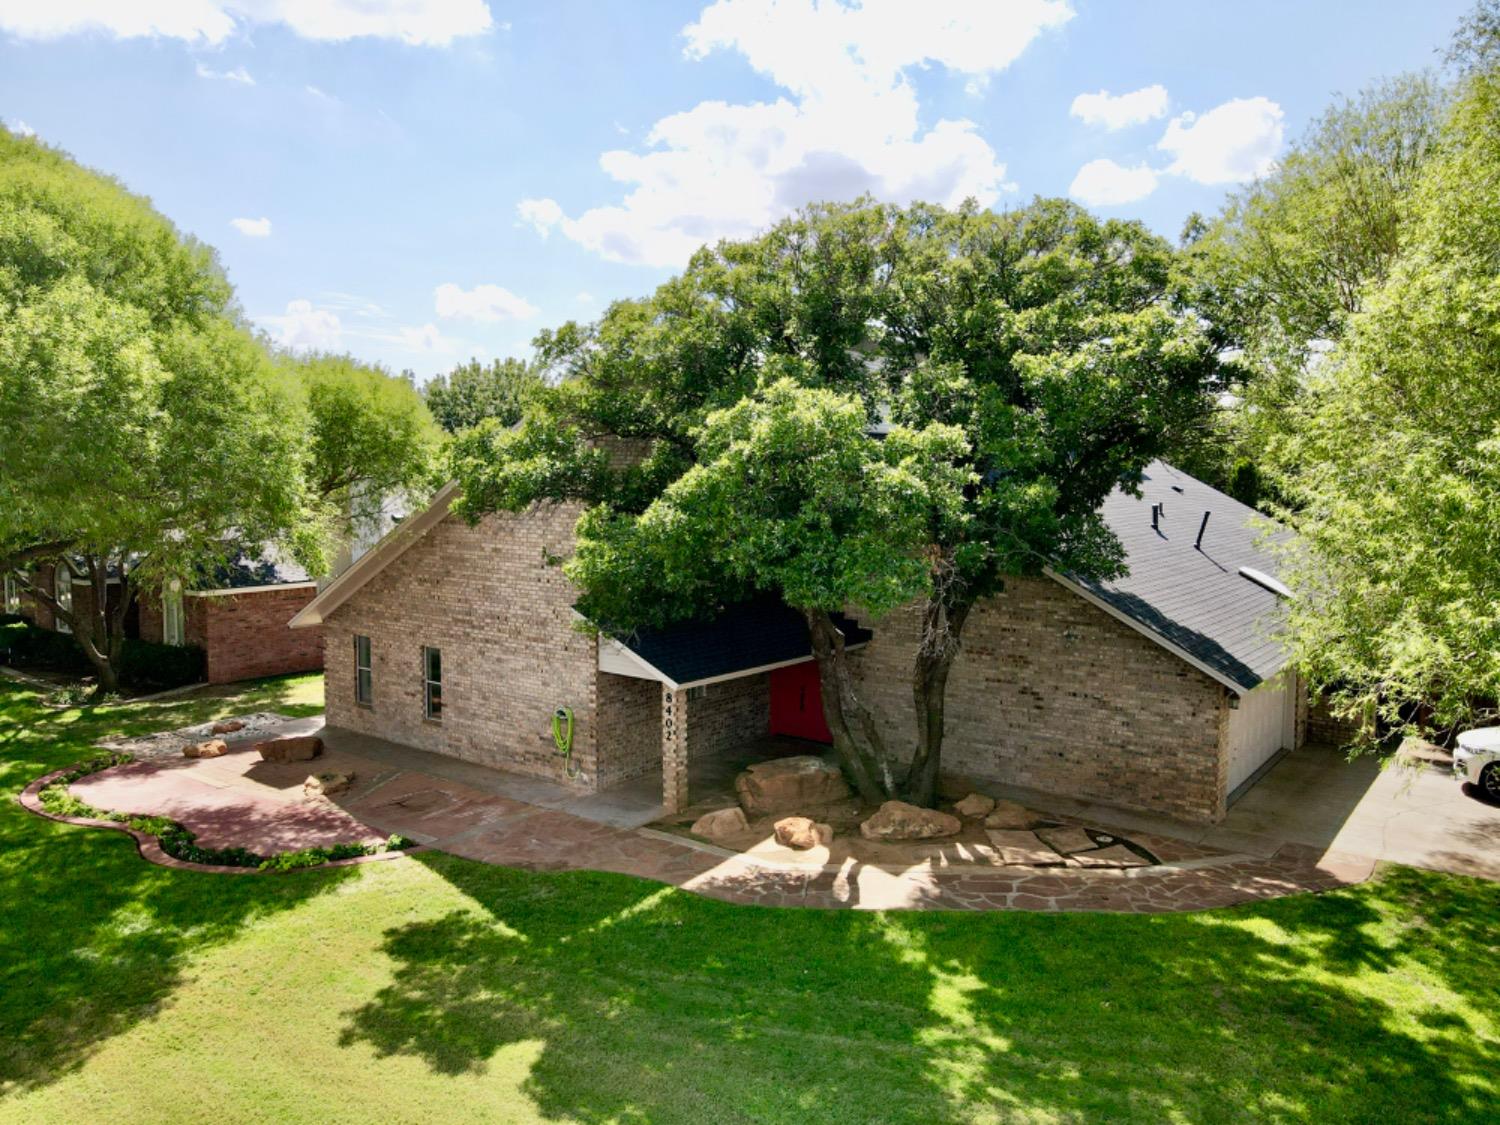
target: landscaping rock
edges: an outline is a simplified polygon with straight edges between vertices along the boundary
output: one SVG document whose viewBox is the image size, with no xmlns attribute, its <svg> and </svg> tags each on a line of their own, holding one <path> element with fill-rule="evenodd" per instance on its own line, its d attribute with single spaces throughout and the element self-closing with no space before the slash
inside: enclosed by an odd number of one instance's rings
<svg viewBox="0 0 1500 1125">
<path fill-rule="evenodd" d="M 271 740 L 259 743 L 254 747 L 266 762 L 290 762 L 310 760 L 322 754 L 322 739 L 316 736 L 302 736 Z"/>
<path fill-rule="evenodd" d="M 221 756 L 227 752 L 227 744 L 221 740 L 215 739 L 186 745 L 183 749 L 184 758 L 197 759 L 215 758 Z"/>
<path fill-rule="evenodd" d="M 874 815 L 861 824 L 860 831 L 865 838 L 873 840 L 900 840 L 925 839 L 955 835 L 961 831 L 962 823 L 957 817 L 937 810 L 923 808 L 900 801 L 886 801 Z"/>
<path fill-rule="evenodd" d="M 802 816 L 795 816 L 778 820 L 774 826 L 775 838 L 781 845 L 803 850 L 818 846 L 828 846 L 833 840 L 833 831 L 830 825 L 815 822 L 810 818 Z"/>
<path fill-rule="evenodd" d="M 955 804 L 955 812 L 962 817 L 969 818 L 985 817 L 997 806 L 995 799 L 980 793 L 974 792 L 969 794 Z"/>
<path fill-rule="evenodd" d="M 1040 830 L 1036 834 L 1050 846 L 1061 853 L 1068 854 L 1095 849 L 1097 845 L 1082 828 L 1066 826 L 1057 828 Z"/>
<path fill-rule="evenodd" d="M 1047 846 L 1031 831 L 989 829 L 986 833 L 990 841 L 999 851 L 1004 864 L 1024 866 L 1060 866 L 1066 861 L 1053 850 Z"/>
<path fill-rule="evenodd" d="M 849 798 L 850 791 L 839 769 L 812 755 L 800 755 L 753 764 L 735 779 L 735 790 L 746 813 L 751 817 L 834 803 Z"/>
<path fill-rule="evenodd" d="M 242 730 L 246 725 L 244 721 L 235 719 L 237 720 L 227 720 L 216 722 L 211 726 L 211 733 L 217 735 L 232 733 Z"/>
<path fill-rule="evenodd" d="M 721 841 L 748 830 L 748 822 L 742 809 L 736 806 L 706 813 L 695 821 L 689 830 L 692 834 L 714 841 Z"/>
<path fill-rule="evenodd" d="M 985 818 L 984 827 L 1005 830 L 1018 830 L 1031 828 L 1040 823 L 1042 818 L 1035 813 L 1016 802 L 1008 800 L 999 800 Z"/>
<path fill-rule="evenodd" d="M 329 796 L 347 790 L 351 785 L 355 775 L 351 773 L 328 772 L 311 775 L 304 781 L 303 790 L 304 797 L 310 799 Z"/>
</svg>

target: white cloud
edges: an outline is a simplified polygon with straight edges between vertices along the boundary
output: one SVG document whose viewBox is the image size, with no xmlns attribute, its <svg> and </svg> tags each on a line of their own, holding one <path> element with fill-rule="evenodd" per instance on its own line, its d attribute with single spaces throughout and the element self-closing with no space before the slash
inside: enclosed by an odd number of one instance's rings
<svg viewBox="0 0 1500 1125">
<path fill-rule="evenodd" d="M 1105 157 L 1088 162 L 1079 169 L 1069 188 L 1069 195 L 1089 206 L 1109 206 L 1133 202 L 1148 196 L 1157 186 L 1158 174 L 1144 164 L 1127 168 Z"/>
<path fill-rule="evenodd" d="M 272 228 L 271 220 L 265 216 L 258 219 L 244 218 L 235 218 L 229 221 L 231 226 L 244 236 L 254 238 L 265 238 L 270 236 Z"/>
<path fill-rule="evenodd" d="M 212 80 L 221 80 L 248 85 L 256 85 L 255 80 L 243 65 L 229 70 L 221 71 L 216 71 L 200 62 L 196 66 L 196 73 L 198 77 Z"/>
<path fill-rule="evenodd" d="M 452 282 L 437 286 L 434 295 L 436 312 L 441 318 L 491 322 L 526 319 L 536 315 L 539 311 L 534 305 L 506 289 L 493 284 L 481 284 L 467 291 Z"/>
<path fill-rule="evenodd" d="M 917 20 L 905 0 L 868 0 L 858 7 L 838 0 L 718 0 L 684 30 L 687 57 L 697 59 L 719 50 L 735 51 L 789 94 L 770 102 L 735 104 L 712 100 L 655 122 L 641 151 L 615 150 L 603 153 L 599 164 L 625 191 L 618 201 L 569 216 L 551 199 L 523 200 L 517 214 L 544 234 L 554 229 L 609 260 L 658 266 L 679 266 L 698 246 L 721 238 L 748 236 L 807 202 L 829 199 L 848 200 L 865 192 L 889 201 L 925 200 L 953 205 L 970 196 L 987 206 L 1012 187 L 995 152 L 970 120 L 943 119 L 923 131 L 918 98 L 907 71 L 935 63 L 957 76 L 981 83 L 1010 64 L 1039 35 L 1066 22 L 1073 14 L 1065 0 L 1022 0 L 1002 5 L 986 0 L 928 0 Z"/>
<path fill-rule="evenodd" d="M 587 291 L 579 291 L 574 298 L 576 303 L 587 305 L 592 304 L 596 301 L 595 295 Z"/>
<path fill-rule="evenodd" d="M 1166 171 L 1185 176 L 1201 184 L 1223 184 L 1246 180 L 1265 174 L 1274 164 L 1284 139 L 1283 112 L 1278 104 L 1264 97 L 1228 101 L 1200 115 L 1184 113 L 1172 120 L 1157 147 L 1176 158 Z"/>
<path fill-rule="evenodd" d="M 431 322 L 418 326 L 403 326 L 392 336 L 378 337 L 412 351 L 449 353 L 456 352 L 460 346 L 460 342 L 453 338 L 446 336 Z"/>
<path fill-rule="evenodd" d="M 1090 94 L 1079 94 L 1072 103 L 1070 113 L 1089 125 L 1098 125 L 1110 130 L 1116 130 L 1165 116 L 1168 105 L 1168 93 L 1164 86 L 1156 84 L 1123 95 L 1112 95 L 1105 90 Z"/>
<path fill-rule="evenodd" d="M 0 0 L 0 29 L 28 39 L 49 39 L 86 32 L 103 32 L 120 38 L 161 37 L 213 44 L 222 43 L 236 32 L 257 24 L 283 24 L 305 39 L 336 41 L 365 37 L 392 39 L 418 46 L 448 46 L 456 38 L 479 34 L 494 26 L 486 0 L 168 0 L 156 3 L 126 0 Z"/>
<path fill-rule="evenodd" d="M 317 308 L 307 299 L 298 299 L 288 303 L 285 314 L 258 317 L 258 321 L 272 331 L 277 341 L 284 346 L 297 350 L 334 350 L 340 346 L 343 331 L 339 315 L 325 308 Z"/>
<path fill-rule="evenodd" d="M 521 221 L 531 226 L 545 239 L 554 227 L 563 221 L 564 215 L 561 207 L 553 200 L 549 198 L 541 199 L 522 199 L 517 206 L 517 213 Z"/>
<path fill-rule="evenodd" d="M 36 134 L 35 130 L 24 121 L 17 119 L 6 124 L 6 128 L 13 134 L 20 137 L 34 137 Z"/>
</svg>

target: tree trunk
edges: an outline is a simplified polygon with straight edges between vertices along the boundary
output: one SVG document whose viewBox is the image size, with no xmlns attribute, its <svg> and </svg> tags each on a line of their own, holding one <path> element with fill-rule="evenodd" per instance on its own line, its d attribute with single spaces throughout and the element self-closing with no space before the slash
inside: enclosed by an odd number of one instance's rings
<svg viewBox="0 0 1500 1125">
<path fill-rule="evenodd" d="M 823 712 L 841 761 L 862 798 L 870 803 L 880 803 L 895 795 L 895 780 L 884 742 L 870 714 L 855 692 L 842 636 L 826 611 L 804 610 L 813 652 L 818 664 Z"/>
<path fill-rule="evenodd" d="M 913 693 L 917 731 L 917 746 L 906 779 L 907 800 L 927 808 L 935 804 L 944 733 L 946 688 L 953 661 L 959 652 L 962 628 L 972 607 L 972 600 L 955 596 L 952 585 L 937 587 L 924 607 L 921 637 L 913 667 Z"/>
</svg>

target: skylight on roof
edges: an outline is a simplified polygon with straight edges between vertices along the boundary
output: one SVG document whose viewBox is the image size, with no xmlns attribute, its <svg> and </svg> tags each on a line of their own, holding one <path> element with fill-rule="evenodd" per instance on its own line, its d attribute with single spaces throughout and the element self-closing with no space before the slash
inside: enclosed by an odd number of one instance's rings
<svg viewBox="0 0 1500 1125">
<path fill-rule="evenodd" d="M 1295 598 L 1294 592 L 1283 583 L 1274 577 L 1254 568 L 1242 566 L 1238 571 L 1241 576 L 1283 598 L 1290 599 Z"/>
</svg>

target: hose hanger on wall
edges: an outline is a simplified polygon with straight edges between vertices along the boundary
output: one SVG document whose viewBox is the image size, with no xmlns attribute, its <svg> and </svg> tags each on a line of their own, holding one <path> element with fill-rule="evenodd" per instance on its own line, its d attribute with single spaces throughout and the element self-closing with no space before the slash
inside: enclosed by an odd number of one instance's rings
<svg viewBox="0 0 1500 1125">
<path fill-rule="evenodd" d="M 574 764 L 571 757 L 573 746 L 573 712 L 571 708 L 561 707 L 554 711 L 552 718 L 552 731 L 556 752 L 562 757 L 565 776 L 570 780 L 576 779 L 582 770 Z"/>
</svg>

